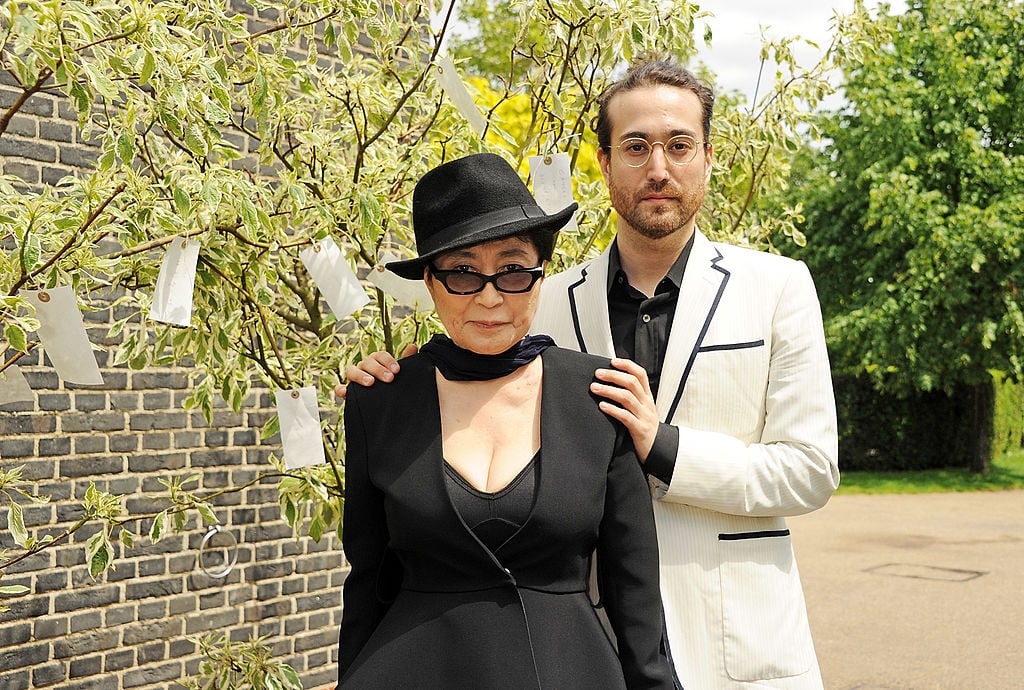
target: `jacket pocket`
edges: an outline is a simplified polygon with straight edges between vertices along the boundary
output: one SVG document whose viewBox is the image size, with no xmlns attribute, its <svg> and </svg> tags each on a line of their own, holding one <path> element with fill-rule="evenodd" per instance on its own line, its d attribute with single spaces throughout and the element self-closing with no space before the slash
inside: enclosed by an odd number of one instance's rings
<svg viewBox="0 0 1024 690">
<path fill-rule="evenodd" d="M 814 663 L 814 651 L 807 619 L 805 604 L 788 529 L 765 531 L 719 534 L 724 654 L 725 667 L 730 677 L 738 681 L 755 681 L 794 676 L 807 672 Z"/>
</svg>

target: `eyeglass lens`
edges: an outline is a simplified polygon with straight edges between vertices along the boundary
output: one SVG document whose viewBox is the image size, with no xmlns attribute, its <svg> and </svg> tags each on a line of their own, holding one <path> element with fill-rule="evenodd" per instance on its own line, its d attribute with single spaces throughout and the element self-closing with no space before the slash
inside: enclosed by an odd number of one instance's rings
<svg viewBox="0 0 1024 690">
<path fill-rule="evenodd" d="M 492 282 L 497 290 L 508 293 L 516 293 L 528 291 L 539 277 L 536 273 L 536 269 L 523 269 L 504 272 L 488 276 L 480 273 L 465 271 L 448 271 L 434 270 L 435 274 L 450 292 L 461 294 L 471 294 L 481 291 L 488 282 Z"/>
<path fill-rule="evenodd" d="M 687 135 L 678 135 L 665 142 L 649 142 L 642 138 L 632 138 L 624 140 L 618 147 L 620 153 L 627 165 L 638 167 L 645 164 L 649 159 L 655 146 L 661 144 L 669 161 L 677 165 L 683 165 L 692 161 L 699 149 L 700 142 Z"/>
</svg>

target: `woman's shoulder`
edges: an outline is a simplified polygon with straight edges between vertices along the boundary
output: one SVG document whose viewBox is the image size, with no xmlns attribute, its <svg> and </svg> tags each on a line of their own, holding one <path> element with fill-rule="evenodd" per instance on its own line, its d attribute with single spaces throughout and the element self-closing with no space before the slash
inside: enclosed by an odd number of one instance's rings
<svg viewBox="0 0 1024 690">
<path fill-rule="evenodd" d="M 602 369 L 608 369 L 611 364 L 608 358 L 586 352 L 580 352 L 555 345 L 545 350 L 542 357 L 549 366 L 545 366 L 545 372 L 554 374 L 558 376 L 584 376 L 592 380 L 595 370 Z"/>
</svg>

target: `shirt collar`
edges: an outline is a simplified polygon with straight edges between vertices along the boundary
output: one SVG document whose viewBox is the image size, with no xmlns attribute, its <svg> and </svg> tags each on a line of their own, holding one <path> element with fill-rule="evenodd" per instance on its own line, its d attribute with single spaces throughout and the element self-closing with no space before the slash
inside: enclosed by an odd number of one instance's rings
<svg viewBox="0 0 1024 690">
<path fill-rule="evenodd" d="M 676 289 L 680 288 L 688 259 L 692 249 L 696 232 L 694 232 L 667 273 L 664 279 L 669 280 Z M 616 237 L 613 241 L 609 251 L 607 290 L 610 292 L 620 274 L 626 277 L 622 267 Z"/>
</svg>

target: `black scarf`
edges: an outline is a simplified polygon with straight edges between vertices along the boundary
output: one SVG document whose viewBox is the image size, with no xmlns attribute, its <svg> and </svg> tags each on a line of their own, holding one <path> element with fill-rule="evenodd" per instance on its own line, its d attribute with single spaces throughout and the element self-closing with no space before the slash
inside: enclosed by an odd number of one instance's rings
<svg viewBox="0 0 1024 690">
<path fill-rule="evenodd" d="M 446 336 L 437 334 L 421 348 L 420 352 L 426 355 L 447 381 L 476 381 L 489 380 L 502 377 L 512 373 L 522 366 L 530 362 L 547 348 L 555 344 L 552 338 L 546 335 L 531 335 L 524 338 L 507 351 L 496 355 L 483 355 L 461 348 Z"/>
</svg>

